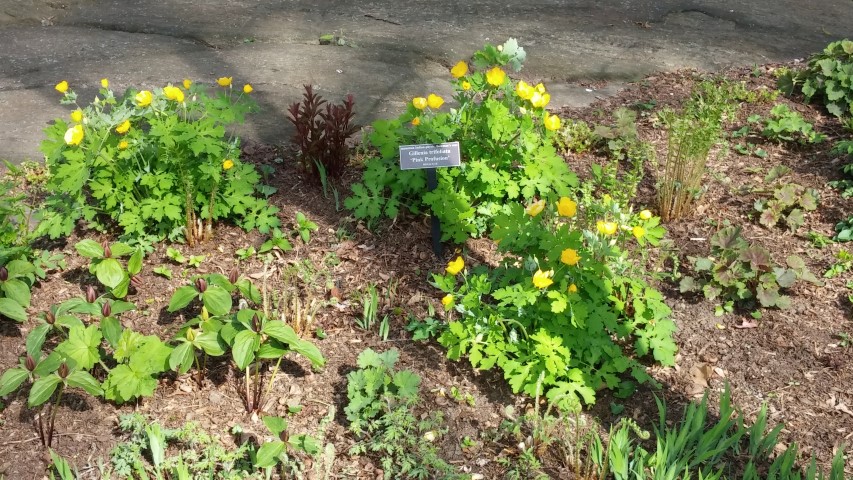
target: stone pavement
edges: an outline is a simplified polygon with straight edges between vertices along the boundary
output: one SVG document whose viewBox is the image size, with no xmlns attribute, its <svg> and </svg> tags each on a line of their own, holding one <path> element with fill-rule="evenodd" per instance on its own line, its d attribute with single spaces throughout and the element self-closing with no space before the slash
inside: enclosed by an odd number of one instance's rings
<svg viewBox="0 0 853 480">
<path fill-rule="evenodd" d="M 208 83 L 220 76 L 233 76 L 236 84 L 253 83 L 261 109 L 239 132 L 247 138 L 273 143 L 286 142 L 290 134 L 285 107 L 300 98 L 303 84 L 312 83 L 324 97 L 338 102 L 347 92 L 355 95 L 359 123 L 397 114 L 410 97 L 431 93 L 450 94 L 448 68 L 488 42 L 498 44 L 514 36 L 529 54 L 523 75 L 527 80 L 545 81 L 552 93 L 552 106 L 581 106 L 619 89 L 620 84 L 657 71 L 689 67 L 713 70 L 732 65 L 749 65 L 803 58 L 834 40 L 853 36 L 853 1 L 753 0 L 537 0 L 514 2 L 487 0 L 457 1 L 353 0 L 0 0 L 0 160 L 41 159 L 38 149 L 43 127 L 51 120 L 69 113 L 52 86 L 65 78 L 83 101 L 94 96 L 101 78 L 108 77 L 115 92 L 127 87 L 152 88 L 187 78 Z M 335 34 L 346 39 L 348 46 L 319 45 L 322 34 Z M 603 81 L 604 89 L 591 91 L 578 85 L 584 81 Z"/>
</svg>

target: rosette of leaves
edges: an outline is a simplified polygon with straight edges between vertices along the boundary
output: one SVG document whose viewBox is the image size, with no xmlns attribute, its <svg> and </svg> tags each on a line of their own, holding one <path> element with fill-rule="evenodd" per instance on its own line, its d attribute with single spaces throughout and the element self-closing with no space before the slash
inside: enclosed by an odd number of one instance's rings
<svg viewBox="0 0 853 480">
<path fill-rule="evenodd" d="M 716 307 L 717 316 L 733 310 L 735 304 L 742 304 L 752 306 L 757 302 L 758 306 L 767 308 L 774 307 L 783 309 L 790 307 L 792 299 L 782 292 L 792 286 L 800 279 L 818 285 L 822 284 L 807 268 L 800 256 L 792 255 L 787 258 L 785 266 L 775 265 L 768 249 L 759 244 L 748 241 L 741 236 L 741 227 L 725 227 L 710 238 L 711 255 L 707 257 L 690 257 L 697 277 L 687 276 L 683 277 L 680 284 L 681 292 L 701 291 L 708 300 L 724 302 Z"/>
<path fill-rule="evenodd" d="M 204 312 L 202 317 L 197 317 L 184 324 L 175 337 L 178 344 L 170 354 L 169 363 L 170 368 L 182 374 L 187 372 L 194 363 L 198 372 L 197 381 L 201 384 L 207 356 L 221 356 L 225 353 L 227 346 L 218 335 L 224 323 L 216 317 L 203 318 Z"/>
<path fill-rule="evenodd" d="M 821 143 L 826 137 L 815 130 L 813 125 L 805 120 L 800 113 L 792 110 L 786 104 L 777 104 L 771 109 L 770 116 L 766 121 L 762 134 L 766 138 L 777 141 L 797 141 L 804 144 Z"/>
<path fill-rule="evenodd" d="M 112 357 L 118 364 L 110 370 L 103 385 L 105 399 L 114 401 L 119 404 L 128 402 L 140 397 L 152 396 L 158 384 L 158 376 L 169 369 L 169 360 L 172 349 L 156 336 L 152 335 L 145 336 L 130 329 L 123 329 L 115 345 Z M 87 347 L 91 349 L 94 342 L 90 342 Z M 90 350 L 90 356 L 94 353 Z"/>
<path fill-rule="evenodd" d="M 755 210 L 760 212 L 759 223 L 766 228 L 773 228 L 779 221 L 784 221 L 790 231 L 795 232 L 805 221 L 804 212 L 817 210 L 818 190 L 807 188 L 797 184 L 790 183 L 781 186 L 774 190 L 771 199 L 760 199 L 755 201 L 754 206 Z"/>
<path fill-rule="evenodd" d="M 797 87 L 801 90 L 807 101 L 820 100 L 825 106 L 828 112 L 837 117 L 846 117 L 853 114 L 853 41 L 846 39 L 830 43 L 822 52 L 814 55 L 810 58 L 807 66 L 804 70 L 795 73 L 789 72 L 779 78 L 778 85 L 780 90 L 789 96 Z"/>
<path fill-rule="evenodd" d="M 214 274 L 212 275 L 196 277 L 192 283 L 178 288 L 173 294 L 168 307 L 169 313 L 185 308 L 194 300 L 199 300 L 212 315 L 218 316 L 230 313 L 233 303 L 231 293 L 235 288 L 224 275 Z"/>
<path fill-rule="evenodd" d="M 90 259 L 89 272 L 94 274 L 100 283 L 110 289 L 111 293 L 117 298 L 123 298 L 127 295 L 132 276 L 140 273 L 142 268 L 143 252 L 141 248 L 133 248 L 122 242 L 109 243 L 105 242 L 101 244 L 90 239 L 85 239 L 74 245 L 80 255 Z M 126 270 L 118 259 L 130 255 Z"/>
</svg>

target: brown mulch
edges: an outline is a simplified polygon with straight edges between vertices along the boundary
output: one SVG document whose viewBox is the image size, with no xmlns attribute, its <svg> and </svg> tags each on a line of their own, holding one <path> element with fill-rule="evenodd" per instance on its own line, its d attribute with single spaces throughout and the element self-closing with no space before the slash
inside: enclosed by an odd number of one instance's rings
<svg viewBox="0 0 853 480">
<path fill-rule="evenodd" d="M 309 337 L 319 327 L 328 337 L 314 340 L 327 358 L 327 367 L 315 372 L 305 360 L 294 357 L 284 363 L 263 411 L 284 415 L 289 404 L 305 407 L 290 419 L 290 432 L 311 432 L 333 404 L 338 412 L 327 437 L 337 447 L 337 478 L 376 478 L 378 466 L 367 460 L 345 454 L 352 444 L 342 411 L 346 400 L 346 374 L 354 369 L 357 355 L 365 348 L 401 350 L 399 365 L 421 375 L 425 410 L 442 410 L 449 432 L 439 443 L 444 457 L 464 471 L 483 473 L 486 478 L 501 478 L 505 468 L 494 461 L 504 447 L 485 442 L 479 450 L 462 452 L 460 440 L 499 426 L 510 404 L 520 411 L 530 407 L 532 400 L 513 396 L 499 372 L 475 372 L 464 362 L 451 362 L 435 342 L 413 342 L 404 328 L 410 316 L 426 318 L 428 302 L 438 307 L 439 293 L 427 283 L 430 272 L 440 272 L 457 247 L 449 247 L 439 259 L 431 252 L 428 222 L 420 218 L 401 218 L 370 233 L 302 176 L 288 146 L 244 145 L 244 159 L 273 167 L 268 183 L 279 189 L 270 200 L 279 207 L 284 231 L 289 231 L 298 210 L 320 226 L 307 245 L 293 238 L 294 251 L 278 255 L 268 268 L 258 256 L 239 262 L 235 250 L 264 242 L 264 235 L 220 225 L 214 240 L 195 247 L 175 246 L 185 255 L 206 256 L 198 270 L 170 262 L 163 244 L 146 256 L 141 288 L 130 296 L 140 310 L 122 316 L 126 326 L 169 339 L 186 318 L 165 312 L 171 293 L 196 273 L 227 273 L 235 266 L 259 284 L 266 270 L 273 300 L 292 290 L 306 302 L 324 302 L 304 334 Z M 668 400 L 671 419 L 677 419 L 681 406 L 708 390 L 716 400 L 727 382 L 736 405 L 752 417 L 766 402 L 772 422 L 785 422 L 782 443 L 798 442 L 801 451 L 826 465 L 840 444 L 853 444 L 853 346 L 841 347 L 839 332 L 853 334 L 847 272 L 819 287 L 799 282 L 792 290 L 793 306 L 788 310 L 765 310 L 754 328 L 741 328 L 753 320 L 746 311 L 715 318 L 713 304 L 694 295 L 682 295 L 675 284 L 661 283 L 677 325 L 678 363 L 676 368 L 649 367 L 663 388 L 640 390 L 632 399 L 618 399 L 603 391 L 591 412 L 606 427 L 616 419 L 609 406 L 624 405 L 624 412 L 649 427 L 657 418 L 653 394 Z M 832 236 L 833 226 L 853 210 L 826 182 L 840 178 L 840 161 L 829 154 L 833 138 L 842 131 L 837 121 L 816 108 L 779 97 L 831 138 L 815 146 L 782 145 L 751 138 L 769 153 L 764 159 L 725 150 L 709 164 L 706 191 L 692 216 L 666 225 L 684 271 L 689 272 L 688 256 L 707 254 L 709 237 L 726 222 L 744 227 L 744 236 L 765 245 L 778 263 L 791 254 L 800 255 L 819 278 L 833 263 L 844 243 L 815 248 L 804 234 L 810 230 Z M 139 410 L 171 428 L 191 419 L 232 445 L 234 441 L 225 431 L 237 424 L 262 434 L 265 427 L 246 413 L 237 390 L 238 379 L 226 362 L 213 362 L 201 388 L 190 376 L 165 375 L 153 398 L 118 407 L 82 395 L 68 394 L 59 411 L 54 448 L 77 466 L 86 478 L 100 478 L 97 465 L 120 440 L 116 427 L 117 415 Z M 793 169 L 786 180 L 821 191 L 819 209 L 806 215 L 806 223 L 795 235 L 780 227 L 770 230 L 758 226 L 752 206 L 758 194 L 745 187 L 759 187 L 767 170 L 781 163 Z M 10 479 L 41 478 L 49 461 L 38 440 L 24 390 L 7 398 L 0 412 L 0 475 Z M 616 108 L 655 100 L 653 111 L 668 105 L 676 106 L 688 95 L 699 74 L 681 71 L 648 77 L 615 96 L 581 110 L 564 110 L 563 116 L 600 124 Z M 79 232 L 56 249 L 66 254 L 67 270 L 51 276 L 34 290 L 32 314 L 84 291 L 86 285 L 95 283 L 72 245 L 81 238 L 109 239 L 95 232 Z M 370 283 L 378 285 L 382 314 L 391 315 L 392 327 L 388 342 L 357 327 L 361 294 Z M 0 370 L 16 364 L 31 324 L 15 325 L 0 321 Z M 637 118 L 641 137 L 655 145 L 659 158 L 666 153 L 665 136 L 648 113 Z M 751 88 L 773 87 L 772 66 L 766 66 L 756 78 L 749 69 L 724 72 L 728 78 L 746 81 Z M 487 240 L 472 240 L 462 247 L 470 258 L 490 259 L 494 247 Z M 654 206 L 653 164 L 647 166 L 650 178 L 642 183 L 637 205 Z M 732 129 L 742 126 L 750 113 L 766 115 L 773 103 L 744 105 Z M 569 156 L 568 161 L 584 178 L 595 155 Z M 476 398 L 474 407 L 447 397 L 452 386 Z M 358 174 L 355 170 L 337 186 L 341 202 Z M 171 281 L 152 272 L 159 265 L 169 266 L 175 274 Z M 551 460 L 543 466 L 558 479 L 562 466 Z M 337 306 L 326 305 L 332 285 L 340 299 Z"/>
</svg>

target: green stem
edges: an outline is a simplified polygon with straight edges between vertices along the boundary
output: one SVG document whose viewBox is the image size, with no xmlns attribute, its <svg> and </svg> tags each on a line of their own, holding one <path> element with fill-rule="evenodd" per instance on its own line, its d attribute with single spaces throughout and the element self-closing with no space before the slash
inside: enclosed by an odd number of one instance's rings
<svg viewBox="0 0 853 480">
<path fill-rule="evenodd" d="M 50 418 L 48 427 L 47 438 L 47 446 L 51 447 L 55 421 L 56 414 L 58 410 L 62 397 L 64 390 L 64 379 L 63 382 L 60 386 L 56 402 L 51 409 Z"/>
</svg>

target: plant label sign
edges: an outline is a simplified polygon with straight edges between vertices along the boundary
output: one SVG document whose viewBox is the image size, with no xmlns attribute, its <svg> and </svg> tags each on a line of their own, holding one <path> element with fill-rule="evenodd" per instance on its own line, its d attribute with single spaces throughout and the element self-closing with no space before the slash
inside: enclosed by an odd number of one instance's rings
<svg viewBox="0 0 853 480">
<path fill-rule="evenodd" d="M 405 145 L 399 147 L 400 161 L 401 170 L 430 169 L 446 167 L 457 167 L 461 165 L 460 148 L 459 141 L 436 144 Z"/>
</svg>

